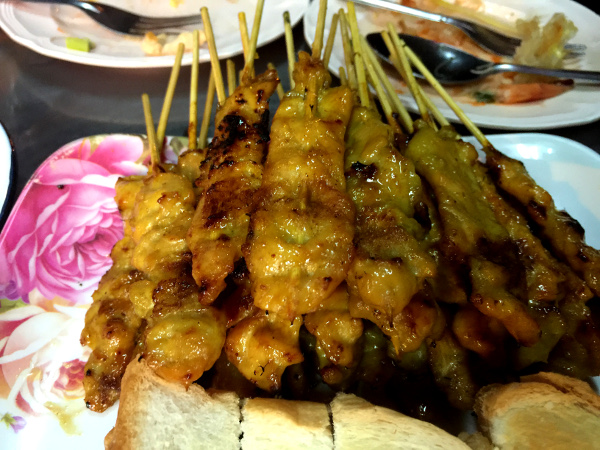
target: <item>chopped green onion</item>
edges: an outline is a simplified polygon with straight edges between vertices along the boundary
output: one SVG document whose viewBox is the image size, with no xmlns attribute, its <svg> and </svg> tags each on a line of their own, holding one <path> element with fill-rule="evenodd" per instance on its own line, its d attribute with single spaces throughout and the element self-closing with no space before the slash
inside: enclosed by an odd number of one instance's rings
<svg viewBox="0 0 600 450">
<path fill-rule="evenodd" d="M 89 52 L 93 46 L 90 40 L 86 38 L 66 37 L 66 45 L 67 49 L 85 52 Z"/>
</svg>

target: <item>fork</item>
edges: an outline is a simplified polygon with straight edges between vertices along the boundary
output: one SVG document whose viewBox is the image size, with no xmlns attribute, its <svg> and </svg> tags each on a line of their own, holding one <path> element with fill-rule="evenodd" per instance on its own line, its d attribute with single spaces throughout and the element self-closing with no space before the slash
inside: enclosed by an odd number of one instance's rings
<svg viewBox="0 0 600 450">
<path fill-rule="evenodd" d="M 78 8 L 100 24 L 119 33 L 142 36 L 149 32 L 178 33 L 182 31 L 181 28 L 188 25 L 197 25 L 201 23 L 201 15 L 197 15 L 163 18 L 155 18 L 142 16 L 108 5 L 96 2 L 91 2 L 84 0 L 23 0 L 36 3 L 46 3 L 70 5 Z"/>
<path fill-rule="evenodd" d="M 435 22 L 444 23 L 454 26 L 460 29 L 483 48 L 493 53 L 504 56 L 510 57 L 514 56 L 516 49 L 521 43 L 520 39 L 504 35 L 484 26 L 469 21 L 428 12 L 412 8 L 385 0 L 349 0 L 355 3 L 369 6 L 382 8 Z M 587 47 L 582 44 L 567 44 L 565 48 L 569 52 L 566 56 L 571 57 L 582 56 Z"/>
</svg>

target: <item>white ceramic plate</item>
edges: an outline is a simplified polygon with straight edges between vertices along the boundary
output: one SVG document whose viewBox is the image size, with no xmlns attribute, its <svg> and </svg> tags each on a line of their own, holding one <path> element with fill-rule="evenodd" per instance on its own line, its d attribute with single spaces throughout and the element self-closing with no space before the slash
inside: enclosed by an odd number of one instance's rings
<svg viewBox="0 0 600 450">
<path fill-rule="evenodd" d="M 0 219 L 4 216 L 6 204 L 7 203 L 10 186 L 12 179 L 12 147 L 8 136 L 1 123 L 0 125 Z"/>
<path fill-rule="evenodd" d="M 477 125 L 498 129 L 531 130 L 549 129 L 592 122 L 600 118 L 600 85 L 591 85 L 577 84 L 576 88 L 554 98 L 526 104 L 507 105 L 459 103 L 461 107 Z M 503 20 L 514 21 L 518 18 L 530 18 L 536 15 L 540 16 L 541 23 L 546 23 L 554 12 L 562 12 L 580 29 L 573 41 L 587 45 L 586 55 L 578 59 L 566 68 L 600 71 L 600 17 L 590 10 L 571 0 L 529 0 L 525 2 L 518 0 L 482 0 L 488 13 Z M 365 35 L 383 28 L 372 22 L 372 9 L 356 5 L 359 30 Z M 314 37 L 318 8 L 318 2 L 313 1 L 306 14 L 304 21 L 305 38 L 310 44 Z M 343 49 L 339 30 L 329 66 L 330 71 L 339 74 L 339 66 L 344 66 Z M 346 3 L 341 0 L 329 0 L 325 35 L 327 36 L 332 14 L 342 8 L 346 9 Z M 431 94 L 434 102 L 449 120 L 456 120 L 454 114 L 437 95 Z M 405 105 L 412 111 L 417 111 L 416 105 L 409 93 L 399 94 Z"/>
<path fill-rule="evenodd" d="M 0 26 L 15 41 L 35 51 L 50 57 L 89 65 L 128 68 L 155 67 L 168 67 L 173 65 L 174 56 L 145 56 L 140 46 L 141 38 L 119 34 L 105 28 L 98 24 L 84 13 L 71 6 L 23 2 L 19 0 L 0 0 Z M 169 0 L 103 0 L 103 3 L 109 4 L 141 14 L 151 16 L 169 16 L 198 14 L 202 6 L 208 6 L 219 56 L 223 58 L 243 53 L 237 18 L 238 12 L 245 11 L 250 32 L 253 23 L 256 0 L 186 0 L 177 8 L 169 7 Z M 265 0 L 258 42 L 259 47 L 276 39 L 284 33 L 283 12 L 289 11 L 292 24 L 296 24 L 302 17 L 310 0 Z M 67 36 L 89 38 L 96 47 L 89 53 L 66 49 L 65 40 Z M 209 62 L 209 50 L 205 47 L 200 49 L 200 62 Z M 192 61 L 192 53 L 185 53 L 182 64 L 189 65 Z"/>
<path fill-rule="evenodd" d="M 116 422 L 117 405 L 100 414 L 91 412 L 84 407 L 82 385 L 83 369 L 88 353 L 79 345 L 79 337 L 92 293 L 105 270 L 110 266 L 109 251 L 122 233 L 122 225 L 114 199 L 114 184 L 119 175 L 142 174 L 146 168 L 135 164 L 143 149 L 142 138 L 135 136 L 110 135 L 85 138 L 65 145 L 43 163 L 23 190 L 0 236 L 0 447 L 8 449 L 102 449 L 104 436 Z M 587 230 L 588 243 L 600 247 L 600 205 L 596 200 L 600 187 L 600 156 L 588 148 L 571 140 L 543 134 L 508 134 L 488 137 L 498 149 L 524 162 L 533 177 L 552 194 L 559 207 L 566 208 Z M 171 150 L 169 160 L 173 160 L 174 154 Z"/>
</svg>

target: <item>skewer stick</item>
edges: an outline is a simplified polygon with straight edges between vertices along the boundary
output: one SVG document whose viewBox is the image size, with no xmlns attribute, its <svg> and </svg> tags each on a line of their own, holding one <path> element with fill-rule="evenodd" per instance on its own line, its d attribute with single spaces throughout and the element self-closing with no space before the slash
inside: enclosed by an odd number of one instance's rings
<svg viewBox="0 0 600 450">
<path fill-rule="evenodd" d="M 348 14 L 348 20 L 350 27 L 352 38 L 352 48 L 354 52 L 354 63 L 356 72 L 358 87 L 358 93 L 362 105 L 366 107 L 370 107 L 369 92 L 368 85 L 366 79 L 365 69 L 363 60 L 362 49 L 354 5 L 353 3 L 347 2 Z"/>
<path fill-rule="evenodd" d="M 420 92 L 423 99 L 426 105 L 429 110 L 433 115 L 441 127 L 448 126 L 450 125 L 449 121 L 445 117 L 434 103 L 429 95 L 423 91 L 423 87 L 419 85 Z"/>
<path fill-rule="evenodd" d="M 211 65 L 213 73 L 219 106 L 226 100 L 224 83 L 215 42 L 213 30 L 207 7 L 201 7 L 201 14 L 204 25 L 211 61 Z"/>
<path fill-rule="evenodd" d="M 278 83 L 276 90 L 278 97 L 281 100 L 285 94 L 284 90 L 281 84 L 282 83 Z M 273 64 L 269 62 L 267 65 L 268 68 L 277 72 L 276 68 Z"/>
<path fill-rule="evenodd" d="M 345 67 L 340 66 L 339 71 L 339 76 L 341 85 L 348 85 L 348 81 L 345 69 L 343 68 Z"/>
<path fill-rule="evenodd" d="M 332 51 L 338 24 L 339 18 L 339 14 L 335 13 L 332 17 L 328 39 L 325 48 L 323 59 L 323 64 L 326 69 L 328 66 Z"/>
<path fill-rule="evenodd" d="M 371 83 L 375 90 L 379 99 L 382 108 L 389 125 L 393 128 L 395 132 L 402 132 L 398 123 L 393 116 L 393 111 L 388 97 L 385 92 L 378 73 L 376 71 L 370 58 L 366 56 L 365 61 L 366 67 Z M 368 44 L 365 41 L 361 43 L 363 47 Z"/>
<path fill-rule="evenodd" d="M 254 76 L 254 60 L 256 52 L 258 38 L 259 32 L 264 6 L 264 0 L 258 0 L 256 8 L 250 41 L 250 45 L 248 54 L 245 60 L 244 74 L 244 78 L 250 78 Z"/>
<path fill-rule="evenodd" d="M 199 30 L 193 30 L 193 58 L 191 70 L 190 95 L 190 106 L 188 132 L 188 147 L 191 151 L 197 149 L 197 139 L 198 117 L 197 105 L 198 95 L 198 83 L 199 61 Z"/>
<path fill-rule="evenodd" d="M 421 116 L 428 124 L 434 128 L 436 128 L 435 123 L 431 117 L 419 90 L 418 83 L 415 78 L 412 69 L 402 46 L 399 38 L 391 22 L 388 26 L 389 36 L 391 37 L 394 49 L 400 63 L 402 70 L 400 74 L 404 79 L 408 86 L 412 95 L 416 102 Z"/>
<path fill-rule="evenodd" d="M 228 95 L 232 95 L 237 85 L 235 64 L 233 60 L 229 59 L 228 59 L 226 63 L 227 70 L 228 90 Z"/>
<path fill-rule="evenodd" d="M 206 100 L 203 115 L 199 137 L 199 148 L 206 148 L 207 146 L 208 130 L 211 118 L 212 108 L 213 103 L 216 89 L 215 84 L 214 74 L 211 70 L 209 77 L 209 84 L 208 84 Z"/>
<path fill-rule="evenodd" d="M 342 38 L 343 47 L 344 53 L 344 58 L 347 72 L 348 80 L 349 85 L 351 89 L 357 90 L 357 83 L 356 74 L 354 66 L 352 48 L 351 49 L 350 39 L 348 35 L 348 23 L 346 14 L 344 10 L 340 8 L 339 13 L 340 27 Z"/>
<path fill-rule="evenodd" d="M 317 59 L 321 58 L 321 54 L 323 47 L 324 32 L 326 16 L 327 6 L 327 0 L 320 0 L 319 9 L 316 28 L 314 41 L 312 47 L 312 57 Z"/>
<path fill-rule="evenodd" d="M 448 120 L 444 116 L 433 102 L 429 96 L 424 91 L 421 85 L 417 83 L 419 88 L 420 94 L 424 101 L 428 110 L 432 112 L 435 118 L 441 126 L 448 126 L 449 124 Z M 383 30 L 381 34 L 387 48 L 390 53 L 390 60 L 400 75 L 402 71 L 399 61 L 399 58 L 393 45 L 388 31 Z"/>
<path fill-rule="evenodd" d="M 448 105 L 471 133 L 480 143 L 485 148 L 491 145 L 485 136 L 481 131 L 468 117 L 456 103 L 442 86 L 435 78 L 413 51 L 402 41 L 406 53 L 411 62 L 423 75 L 431 85 Z"/>
<path fill-rule="evenodd" d="M 367 57 L 367 59 L 372 65 L 378 77 L 383 84 L 395 111 L 398 113 L 398 118 L 406 131 L 411 135 L 414 131 L 413 121 L 408 112 L 400 100 L 396 92 L 384 71 L 375 54 L 368 44 L 364 36 L 361 36 L 362 45 Z"/>
<path fill-rule="evenodd" d="M 142 101 L 147 132 L 147 137 L 150 151 L 151 163 L 151 170 L 155 172 L 158 168 L 161 161 L 160 152 L 157 146 L 156 135 L 152 114 L 151 107 L 148 95 L 145 92 L 142 96 Z"/>
<path fill-rule="evenodd" d="M 285 11 L 283 15 L 284 23 L 285 37 L 286 49 L 288 61 L 288 75 L 291 89 L 294 89 L 295 83 L 293 79 L 293 74 L 295 63 L 295 51 L 292 30 L 289 12 Z"/>
<path fill-rule="evenodd" d="M 165 136 L 166 128 L 170 111 L 179 73 L 181 67 L 181 63 L 185 47 L 183 43 L 179 43 L 174 65 L 172 69 L 163 104 L 156 133 L 157 142 L 162 150 L 162 147 Z"/>
<path fill-rule="evenodd" d="M 249 52 L 250 43 L 249 42 L 249 36 L 245 12 L 238 12 L 238 19 L 241 38 L 243 49 L 244 60 L 246 60 L 248 56 Z"/>
</svg>

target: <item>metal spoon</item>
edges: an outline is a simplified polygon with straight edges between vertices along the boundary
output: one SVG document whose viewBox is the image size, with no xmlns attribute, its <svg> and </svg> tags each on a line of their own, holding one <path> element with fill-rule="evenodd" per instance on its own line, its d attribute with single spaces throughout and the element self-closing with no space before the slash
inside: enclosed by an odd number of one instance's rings
<svg viewBox="0 0 600 450">
<path fill-rule="evenodd" d="M 400 38 L 404 40 L 411 49 L 420 57 L 424 64 L 433 74 L 440 83 L 447 84 L 460 84 L 474 81 L 489 75 L 501 72 L 515 72 L 600 82 L 600 72 L 557 69 L 548 69 L 529 66 L 505 63 L 494 63 L 483 60 L 454 47 L 411 35 L 399 34 Z M 389 52 L 380 34 L 375 33 L 367 35 L 367 40 L 380 57 L 388 61 Z M 415 72 L 415 76 L 422 77 L 419 73 Z"/>
</svg>

